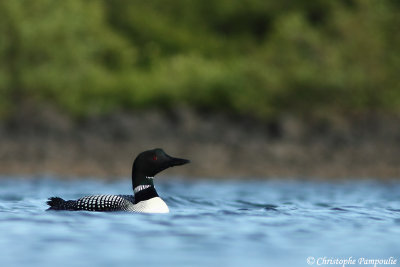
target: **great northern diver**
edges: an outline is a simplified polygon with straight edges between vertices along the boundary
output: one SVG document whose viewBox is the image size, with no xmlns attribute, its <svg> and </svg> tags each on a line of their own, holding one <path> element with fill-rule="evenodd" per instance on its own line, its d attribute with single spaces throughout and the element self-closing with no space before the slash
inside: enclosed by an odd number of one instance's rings
<svg viewBox="0 0 400 267">
<path fill-rule="evenodd" d="M 133 162 L 132 171 L 132 182 L 134 195 L 96 195 L 83 197 L 77 200 L 64 200 L 58 197 L 51 197 L 46 203 L 51 207 L 47 210 L 68 210 L 107 211 L 123 211 L 149 213 L 168 213 L 169 209 L 165 202 L 159 197 L 154 186 L 153 179 L 156 174 L 170 167 L 186 164 L 190 162 L 189 160 L 172 157 L 166 154 L 163 150 L 158 148 L 140 153 Z"/>
</svg>

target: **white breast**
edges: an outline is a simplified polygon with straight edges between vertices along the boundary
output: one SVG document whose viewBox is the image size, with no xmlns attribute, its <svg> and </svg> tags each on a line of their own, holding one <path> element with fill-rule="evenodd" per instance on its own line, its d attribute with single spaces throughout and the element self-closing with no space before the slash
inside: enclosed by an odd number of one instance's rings
<svg viewBox="0 0 400 267">
<path fill-rule="evenodd" d="M 155 197 L 148 200 L 141 201 L 138 203 L 129 208 L 130 210 L 134 212 L 149 213 L 169 213 L 169 209 L 165 202 L 159 197 Z"/>
</svg>

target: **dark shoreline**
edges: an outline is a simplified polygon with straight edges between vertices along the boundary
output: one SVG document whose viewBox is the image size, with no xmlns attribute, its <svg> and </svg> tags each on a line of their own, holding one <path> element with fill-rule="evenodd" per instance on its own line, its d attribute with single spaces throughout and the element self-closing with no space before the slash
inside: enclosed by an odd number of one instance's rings
<svg viewBox="0 0 400 267">
<path fill-rule="evenodd" d="M 0 123 L 0 173 L 13 175 L 53 173 L 62 176 L 77 176 L 124 177 L 129 176 L 132 162 L 137 153 L 150 148 L 161 147 L 171 154 L 191 159 L 193 163 L 183 168 L 173 168 L 167 171 L 167 175 L 181 175 L 187 177 L 271 177 L 334 179 L 369 178 L 388 179 L 400 177 L 400 118 L 389 115 L 366 115 L 355 117 L 323 119 L 302 119 L 289 116 L 268 122 L 263 122 L 247 118 L 198 112 L 183 108 L 165 113 L 154 110 L 131 113 L 124 112 L 103 116 L 97 116 L 75 121 L 51 109 L 25 111 L 14 117 Z"/>
</svg>

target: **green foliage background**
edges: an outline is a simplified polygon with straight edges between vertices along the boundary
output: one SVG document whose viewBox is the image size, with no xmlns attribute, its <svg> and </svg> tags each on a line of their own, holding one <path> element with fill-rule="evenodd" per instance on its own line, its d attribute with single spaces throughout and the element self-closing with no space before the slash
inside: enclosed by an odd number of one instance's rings
<svg viewBox="0 0 400 267">
<path fill-rule="evenodd" d="M 264 118 L 289 113 L 308 115 L 334 113 L 352 113 L 372 111 L 400 112 L 400 2 L 396 0 L 353 0 L 337 1 L 313 0 L 288 1 L 244 0 L 239 1 L 225 0 L 164 0 L 160 1 L 122 0 L 109 1 L 105 0 L 14 0 L 0 2 L 0 113 L 3 118 L 11 115 L 28 102 L 37 105 L 51 104 L 77 117 L 123 110 L 131 110 L 152 107 L 167 109 L 177 105 L 187 105 L 198 109 L 219 110 Z"/>
</svg>

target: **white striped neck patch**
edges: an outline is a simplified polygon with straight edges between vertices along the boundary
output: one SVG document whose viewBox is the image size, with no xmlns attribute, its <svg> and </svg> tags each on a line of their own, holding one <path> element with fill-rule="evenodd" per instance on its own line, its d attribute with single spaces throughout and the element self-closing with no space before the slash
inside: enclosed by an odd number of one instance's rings
<svg viewBox="0 0 400 267">
<path fill-rule="evenodd" d="M 135 194 L 141 191 L 151 187 L 151 185 L 140 185 L 134 188 L 134 192 Z"/>
</svg>

